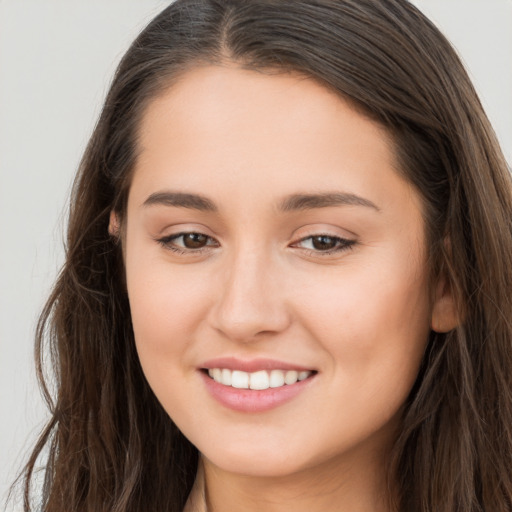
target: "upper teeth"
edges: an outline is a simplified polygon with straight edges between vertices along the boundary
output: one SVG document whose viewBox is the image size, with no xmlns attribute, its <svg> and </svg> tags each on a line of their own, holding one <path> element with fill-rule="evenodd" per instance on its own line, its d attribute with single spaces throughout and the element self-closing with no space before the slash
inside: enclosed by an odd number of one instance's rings
<svg viewBox="0 0 512 512">
<path fill-rule="evenodd" d="M 208 373 L 215 381 L 224 385 L 242 389 L 263 390 L 270 388 L 276 388 L 281 386 L 294 384 L 309 377 L 312 373 L 311 371 L 279 370 L 261 370 L 256 372 L 250 373 L 238 370 L 234 370 L 217 368 L 208 369 Z"/>
</svg>

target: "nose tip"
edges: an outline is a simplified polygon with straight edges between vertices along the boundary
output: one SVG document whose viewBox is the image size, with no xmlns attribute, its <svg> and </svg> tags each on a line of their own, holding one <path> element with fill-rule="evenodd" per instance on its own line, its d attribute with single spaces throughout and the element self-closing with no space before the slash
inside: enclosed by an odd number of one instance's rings
<svg viewBox="0 0 512 512">
<path fill-rule="evenodd" d="M 249 342 L 284 331 L 290 323 L 290 317 L 283 291 L 268 268 L 263 272 L 247 267 L 241 269 L 232 269 L 223 284 L 221 293 L 215 298 L 215 302 L 211 312 L 211 324 L 227 338 L 240 342 Z"/>
</svg>

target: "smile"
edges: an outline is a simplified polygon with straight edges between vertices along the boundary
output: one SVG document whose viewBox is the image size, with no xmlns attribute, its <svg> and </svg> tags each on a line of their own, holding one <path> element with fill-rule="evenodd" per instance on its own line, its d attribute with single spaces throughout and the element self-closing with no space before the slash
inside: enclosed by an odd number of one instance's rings
<svg viewBox="0 0 512 512">
<path fill-rule="evenodd" d="M 251 373 L 239 370 L 233 370 L 225 368 L 212 368 L 208 370 L 208 375 L 216 382 L 222 385 L 239 389 L 264 390 L 271 388 L 278 388 L 295 384 L 299 381 L 305 380 L 314 373 L 310 371 L 282 370 L 281 369 L 265 370 L 261 370 Z"/>
</svg>

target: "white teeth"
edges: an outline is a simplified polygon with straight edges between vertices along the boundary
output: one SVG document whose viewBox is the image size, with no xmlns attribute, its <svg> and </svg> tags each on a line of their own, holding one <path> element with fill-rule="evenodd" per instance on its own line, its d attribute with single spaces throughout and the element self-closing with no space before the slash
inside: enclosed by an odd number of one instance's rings
<svg viewBox="0 0 512 512">
<path fill-rule="evenodd" d="M 249 374 L 246 372 L 236 370 L 232 372 L 232 379 L 231 386 L 237 388 L 244 389 L 248 389 L 249 387 Z"/>
<path fill-rule="evenodd" d="M 274 388 L 283 386 L 285 383 L 284 372 L 280 370 L 272 370 L 270 373 L 270 387 Z"/>
<path fill-rule="evenodd" d="M 269 388 L 269 377 L 268 373 L 264 370 L 253 373 L 250 374 L 250 381 L 249 388 L 255 390 L 263 390 Z"/>
<path fill-rule="evenodd" d="M 285 375 L 285 382 L 287 385 L 291 385 L 296 383 L 298 378 L 298 372 L 296 371 L 290 370 L 292 371 L 287 371 Z"/>
<path fill-rule="evenodd" d="M 287 371 L 283 370 L 271 370 L 270 372 L 263 370 L 251 373 L 235 370 L 216 368 L 208 369 L 209 376 L 218 383 L 228 386 L 241 389 L 264 390 L 270 388 L 277 388 L 286 385 L 292 385 L 299 381 L 307 379 L 312 373 L 312 371 L 299 371 L 291 370 Z"/>
<path fill-rule="evenodd" d="M 228 369 L 222 369 L 221 374 L 221 381 L 224 385 L 228 386 L 232 385 L 232 372 Z"/>
</svg>

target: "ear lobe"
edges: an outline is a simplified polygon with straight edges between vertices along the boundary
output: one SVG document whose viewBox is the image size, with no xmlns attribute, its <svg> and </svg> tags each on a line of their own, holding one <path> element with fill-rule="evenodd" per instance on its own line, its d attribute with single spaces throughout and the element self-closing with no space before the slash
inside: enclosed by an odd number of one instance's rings
<svg viewBox="0 0 512 512">
<path fill-rule="evenodd" d="M 432 308 L 431 321 L 431 329 L 436 332 L 441 333 L 445 333 L 451 331 L 459 325 L 459 319 L 451 285 L 446 278 L 440 278 L 436 286 L 434 301 Z"/>
<path fill-rule="evenodd" d="M 113 237 L 117 239 L 121 238 L 120 237 L 120 223 L 118 215 L 113 211 L 111 211 L 110 214 L 108 230 L 109 234 Z"/>
</svg>

